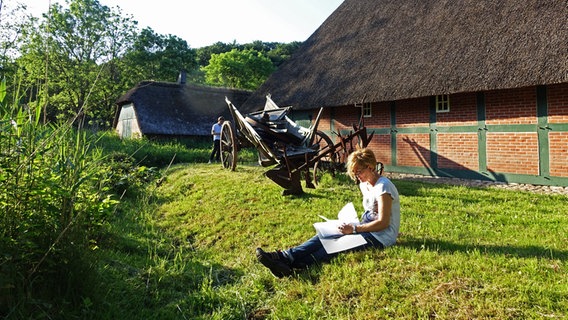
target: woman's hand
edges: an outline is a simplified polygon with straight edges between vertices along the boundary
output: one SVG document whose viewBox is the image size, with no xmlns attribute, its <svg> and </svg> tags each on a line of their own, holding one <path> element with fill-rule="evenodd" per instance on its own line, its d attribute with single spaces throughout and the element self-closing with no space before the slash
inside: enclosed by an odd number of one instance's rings
<svg viewBox="0 0 568 320">
<path fill-rule="evenodd" d="M 338 228 L 341 233 L 345 235 L 349 234 L 353 234 L 354 232 L 354 227 L 352 224 L 344 223 L 340 225 L 339 228 Z"/>
</svg>

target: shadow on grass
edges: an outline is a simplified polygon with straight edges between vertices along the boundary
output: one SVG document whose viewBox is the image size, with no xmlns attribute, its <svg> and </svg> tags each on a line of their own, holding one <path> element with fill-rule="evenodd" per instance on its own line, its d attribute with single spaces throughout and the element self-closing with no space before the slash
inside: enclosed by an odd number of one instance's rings
<svg viewBox="0 0 568 320">
<path fill-rule="evenodd" d="M 94 307 L 92 311 L 97 314 L 110 314 L 118 317 L 143 319 L 156 318 L 203 318 L 214 313 L 218 305 L 235 304 L 231 300 L 218 293 L 220 287 L 229 286 L 239 281 L 245 273 L 241 270 L 227 267 L 219 263 L 211 263 L 207 257 L 192 248 L 194 237 L 188 236 L 183 239 L 170 239 L 166 242 L 160 242 L 165 239 L 151 239 L 133 236 L 128 232 L 115 234 L 104 241 L 105 247 L 113 248 L 99 257 L 99 267 L 96 286 L 97 293 L 93 298 L 94 306 L 105 306 L 104 311 Z"/>
<path fill-rule="evenodd" d="M 432 251 L 452 253 L 459 252 L 467 253 L 476 250 L 484 254 L 510 256 L 521 258 L 534 258 L 568 260 L 568 251 L 562 250 L 552 249 L 534 245 L 528 246 L 498 245 L 462 244 L 433 239 L 421 239 L 404 236 L 400 238 L 396 246 L 411 248 L 417 251 L 428 250 Z"/>
</svg>

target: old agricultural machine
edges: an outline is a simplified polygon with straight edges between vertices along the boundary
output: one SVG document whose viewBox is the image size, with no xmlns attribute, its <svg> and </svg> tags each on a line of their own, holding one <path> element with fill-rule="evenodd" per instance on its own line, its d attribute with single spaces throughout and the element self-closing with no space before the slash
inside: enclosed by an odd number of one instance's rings
<svg viewBox="0 0 568 320">
<path fill-rule="evenodd" d="M 233 121 L 225 121 L 222 126 L 221 135 L 221 161 L 224 168 L 235 171 L 237 163 L 237 158 L 239 150 L 244 147 L 255 147 L 258 152 L 258 162 L 262 167 L 272 167 L 264 174 L 284 189 L 283 195 L 304 193 L 300 182 L 304 178 L 306 187 L 313 188 L 317 185 L 319 176 L 323 172 L 329 171 L 333 174 L 339 170 L 343 170 L 348 155 L 357 147 L 366 147 L 372 138 L 373 134 L 367 135 L 366 127 L 353 125 L 353 131 L 344 136 L 337 132 L 339 142 L 334 144 L 331 138 L 323 132 L 317 130 L 318 125 L 323 108 L 320 109 L 316 118 L 308 128 L 298 125 L 287 116 L 292 107 L 278 107 L 268 95 L 264 110 L 243 115 L 226 97 L 226 102 L 232 115 Z"/>
</svg>

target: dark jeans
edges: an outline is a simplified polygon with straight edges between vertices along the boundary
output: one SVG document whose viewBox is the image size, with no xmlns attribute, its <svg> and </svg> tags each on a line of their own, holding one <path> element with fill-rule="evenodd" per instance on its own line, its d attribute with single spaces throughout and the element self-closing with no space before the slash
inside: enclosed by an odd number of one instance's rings
<svg viewBox="0 0 568 320">
<path fill-rule="evenodd" d="M 212 151 L 209 160 L 212 161 L 215 159 L 216 161 L 220 161 L 220 140 L 214 140 L 213 150 Z"/>
<path fill-rule="evenodd" d="M 367 243 L 358 247 L 344 251 L 331 254 L 327 253 L 317 235 L 311 238 L 302 244 L 286 251 L 293 260 L 291 266 L 295 268 L 305 268 L 315 263 L 328 262 L 340 253 L 345 252 L 349 252 L 360 251 L 369 248 L 373 248 L 373 247 L 382 249 L 385 247 L 370 233 L 360 233 L 366 239 Z"/>
</svg>

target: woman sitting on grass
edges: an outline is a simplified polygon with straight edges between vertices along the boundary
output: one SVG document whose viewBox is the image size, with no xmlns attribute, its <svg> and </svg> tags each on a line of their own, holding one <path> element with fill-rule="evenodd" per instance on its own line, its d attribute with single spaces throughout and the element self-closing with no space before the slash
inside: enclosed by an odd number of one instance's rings
<svg viewBox="0 0 568 320">
<path fill-rule="evenodd" d="M 344 235 L 357 233 L 362 235 L 366 241 L 365 244 L 343 252 L 357 251 L 369 248 L 384 248 L 395 244 L 399 232 L 400 220 L 400 208 L 399 195 L 397 189 L 392 182 L 377 171 L 377 162 L 374 153 L 367 148 L 354 151 L 349 155 L 347 166 L 349 176 L 355 181 L 360 180 L 359 186 L 363 196 L 363 207 L 365 211 L 361 218 L 361 224 L 342 224 L 338 229 Z M 277 278 L 291 275 L 294 269 L 304 269 L 313 264 L 329 261 L 339 253 L 328 254 L 317 235 L 298 246 L 285 250 L 280 250 L 272 252 L 266 252 L 259 248 L 255 249 L 258 261 L 268 268 Z"/>
</svg>

